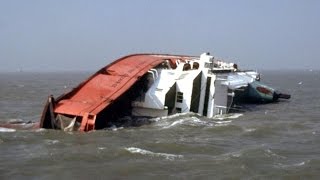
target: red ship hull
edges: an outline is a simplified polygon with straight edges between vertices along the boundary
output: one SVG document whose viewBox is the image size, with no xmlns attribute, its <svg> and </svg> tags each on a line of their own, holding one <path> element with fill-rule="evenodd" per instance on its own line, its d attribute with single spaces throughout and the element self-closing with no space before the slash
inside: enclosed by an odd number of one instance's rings
<svg viewBox="0 0 320 180">
<path fill-rule="evenodd" d="M 151 69 L 159 65 L 165 61 L 169 62 L 172 67 L 176 67 L 175 63 L 177 60 L 184 61 L 193 57 L 189 56 L 162 55 L 148 54 L 136 54 L 134 55 L 130 55 L 117 60 L 101 69 L 85 81 L 83 82 L 71 91 L 59 97 L 55 100 L 51 95 L 49 97 L 42 114 L 40 122 L 40 128 L 57 129 L 63 129 L 67 127 L 57 120 L 57 115 L 61 115 L 67 121 L 75 121 L 72 123 L 77 123 L 79 127 L 75 130 L 87 131 L 104 128 L 109 120 L 115 112 L 113 112 L 125 107 L 120 107 L 128 104 L 117 102 L 120 101 L 125 102 L 126 98 L 131 97 L 127 92 Z"/>
</svg>

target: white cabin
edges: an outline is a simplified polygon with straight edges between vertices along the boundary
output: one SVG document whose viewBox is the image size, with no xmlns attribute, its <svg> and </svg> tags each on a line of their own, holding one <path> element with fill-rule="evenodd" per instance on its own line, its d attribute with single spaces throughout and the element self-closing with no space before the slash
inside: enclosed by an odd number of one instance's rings
<svg viewBox="0 0 320 180">
<path fill-rule="evenodd" d="M 172 69 L 169 64 L 164 69 L 163 67 L 150 70 L 147 75 L 148 83 L 146 92 L 141 92 L 141 94 L 136 100 L 132 102 L 132 115 L 137 116 L 149 116 L 154 117 L 165 116 L 176 113 L 194 112 L 207 117 L 210 118 L 218 114 L 223 114 L 228 113 L 233 100 L 234 92 L 238 88 L 247 86 L 251 82 L 255 80 L 259 77 L 259 74 L 253 71 L 241 72 L 237 72 L 237 66 L 233 63 L 228 63 L 218 60 L 206 53 L 204 53 L 198 58 L 184 62 L 177 60 L 177 65 L 176 69 Z"/>
</svg>

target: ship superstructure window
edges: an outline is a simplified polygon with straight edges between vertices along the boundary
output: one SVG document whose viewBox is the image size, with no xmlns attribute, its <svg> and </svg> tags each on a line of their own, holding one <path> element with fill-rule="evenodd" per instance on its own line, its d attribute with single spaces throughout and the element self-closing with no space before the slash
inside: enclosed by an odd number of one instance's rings
<svg viewBox="0 0 320 180">
<path fill-rule="evenodd" d="M 189 63 L 185 63 L 187 64 L 184 64 L 183 69 L 183 71 L 187 71 L 191 69 L 191 65 Z"/>
<path fill-rule="evenodd" d="M 182 103 L 183 101 L 183 93 L 181 92 L 177 92 L 177 102 Z"/>
<path fill-rule="evenodd" d="M 177 113 L 181 113 L 182 111 L 182 109 L 177 107 L 176 110 Z"/>
<path fill-rule="evenodd" d="M 213 66 L 213 64 L 211 63 L 206 62 L 205 64 L 205 68 L 212 68 Z"/>
<path fill-rule="evenodd" d="M 193 65 L 193 69 L 198 69 L 199 67 L 199 63 L 198 62 L 194 62 Z"/>
</svg>

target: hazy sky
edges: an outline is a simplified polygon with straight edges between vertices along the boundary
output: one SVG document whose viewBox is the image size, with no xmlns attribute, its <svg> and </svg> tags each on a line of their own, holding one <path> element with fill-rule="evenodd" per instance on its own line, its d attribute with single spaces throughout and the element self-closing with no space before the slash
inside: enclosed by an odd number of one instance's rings
<svg viewBox="0 0 320 180">
<path fill-rule="evenodd" d="M 116 59 L 128 54 L 146 52 L 197 55 L 207 51 L 216 56 L 238 63 L 240 67 L 255 69 L 320 69 L 320 0 L 220 0 L 222 1 L 210 0 L 116 0 L 112 1 L 102 0 L 0 0 L 0 72 L 7 71 L 17 71 L 20 67 L 25 71 L 50 71 L 83 70 L 94 71 Z"/>
</svg>

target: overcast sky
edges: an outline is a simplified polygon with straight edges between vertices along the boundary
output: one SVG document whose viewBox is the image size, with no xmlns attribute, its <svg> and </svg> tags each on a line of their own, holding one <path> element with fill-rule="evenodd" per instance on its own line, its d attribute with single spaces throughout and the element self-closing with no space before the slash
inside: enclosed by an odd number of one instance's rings
<svg viewBox="0 0 320 180">
<path fill-rule="evenodd" d="M 240 67 L 254 69 L 320 69 L 320 1 L 316 0 L 223 0 L 219 1 L 213 0 L 116 0 L 112 1 L 102 0 L 0 0 L 0 72 L 9 71 L 17 71 L 20 67 L 25 71 L 51 71 L 82 70 L 95 71 L 116 59 L 131 53 L 161 53 L 199 55 L 204 52 L 210 52 L 215 56 L 238 63 Z"/>
</svg>

